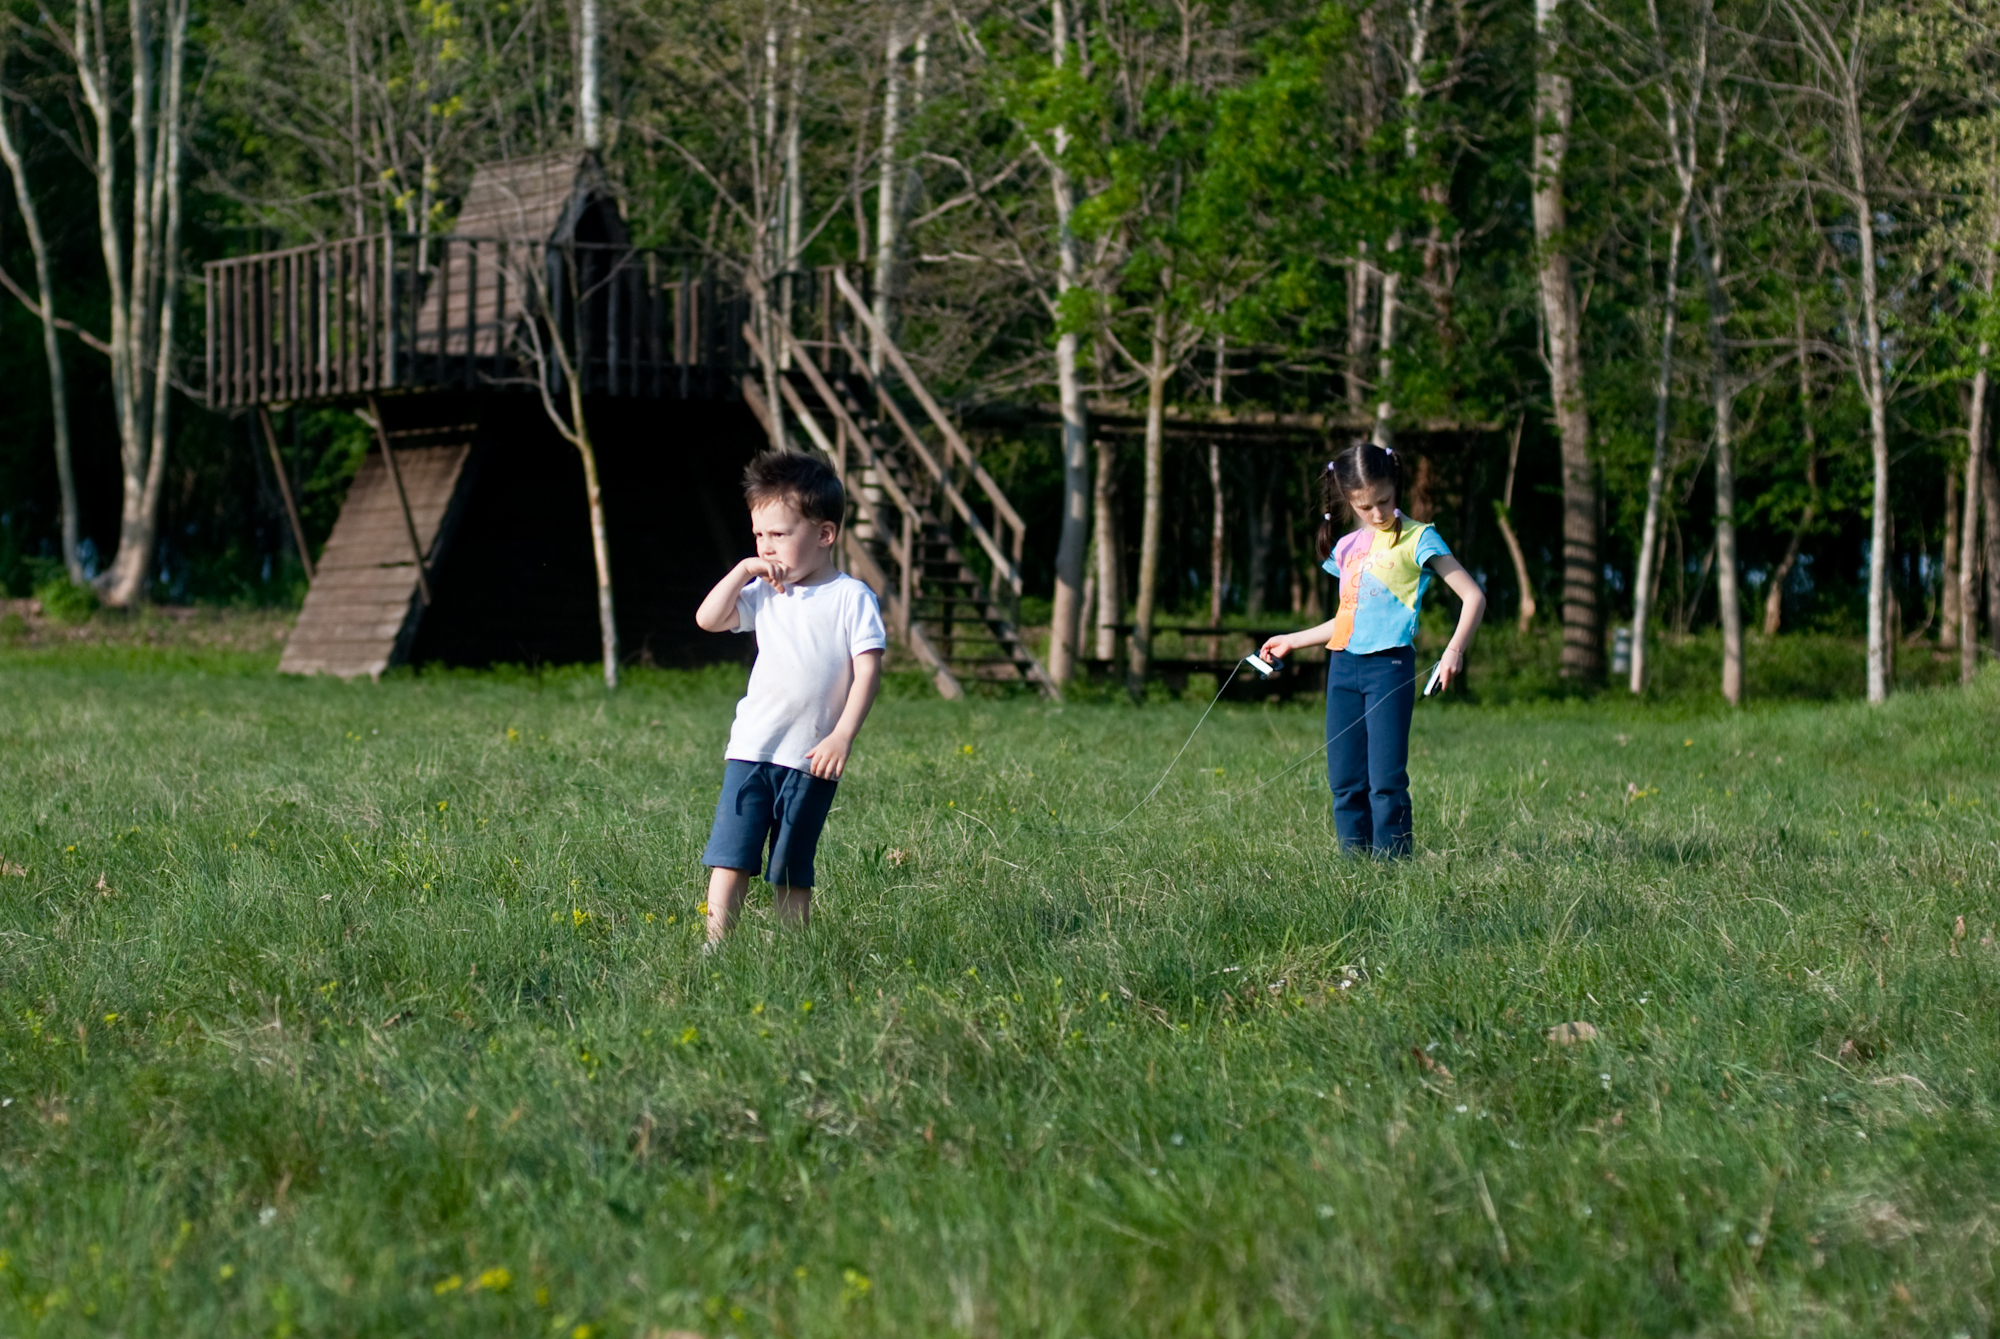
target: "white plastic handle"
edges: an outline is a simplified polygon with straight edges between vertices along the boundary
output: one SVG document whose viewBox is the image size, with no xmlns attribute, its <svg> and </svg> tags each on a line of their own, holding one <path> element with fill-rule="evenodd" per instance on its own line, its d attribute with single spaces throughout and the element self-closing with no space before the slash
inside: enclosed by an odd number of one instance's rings
<svg viewBox="0 0 2000 1339">
<path fill-rule="evenodd" d="M 1255 670 L 1262 676 L 1267 678 L 1276 672 L 1277 667 L 1265 661 L 1258 655 L 1253 654 L 1245 657 L 1244 662 Z"/>
</svg>

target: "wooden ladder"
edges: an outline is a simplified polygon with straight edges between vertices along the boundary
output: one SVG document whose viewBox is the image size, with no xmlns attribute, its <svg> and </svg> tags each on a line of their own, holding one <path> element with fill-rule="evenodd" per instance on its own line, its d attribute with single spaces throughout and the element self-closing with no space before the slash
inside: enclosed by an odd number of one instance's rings
<svg viewBox="0 0 2000 1339">
<path fill-rule="evenodd" d="M 781 373 L 777 384 L 791 416 L 834 465 L 854 505 L 855 519 L 843 533 L 849 570 L 876 589 L 893 634 L 924 666 L 943 697 L 961 698 L 964 679 L 1033 684 L 1045 697 L 1060 698 L 1058 688 L 1017 630 L 1014 611 L 1022 591 L 1020 564 L 1025 528 L 1022 519 L 928 391 L 841 268 L 835 267 L 829 288 L 877 344 L 934 436 L 928 439 L 843 326 L 836 333 L 827 314 L 828 338 L 808 343 L 777 322 Z M 959 535 L 969 535 L 985 558 L 990 573 L 982 578 L 960 546 Z M 746 339 L 761 364 L 768 356 L 754 329 L 745 326 Z M 968 494 L 985 496 L 991 524 L 976 511 Z"/>
</svg>

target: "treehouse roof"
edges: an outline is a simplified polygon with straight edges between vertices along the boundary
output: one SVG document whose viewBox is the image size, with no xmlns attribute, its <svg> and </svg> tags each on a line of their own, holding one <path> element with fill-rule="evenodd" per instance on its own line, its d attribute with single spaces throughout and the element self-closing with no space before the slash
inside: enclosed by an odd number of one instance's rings
<svg viewBox="0 0 2000 1339">
<path fill-rule="evenodd" d="M 532 157 L 496 161 L 477 166 L 453 230 L 459 236 L 534 242 L 594 242 L 624 244 L 629 238 L 596 154 L 574 149 Z"/>
</svg>

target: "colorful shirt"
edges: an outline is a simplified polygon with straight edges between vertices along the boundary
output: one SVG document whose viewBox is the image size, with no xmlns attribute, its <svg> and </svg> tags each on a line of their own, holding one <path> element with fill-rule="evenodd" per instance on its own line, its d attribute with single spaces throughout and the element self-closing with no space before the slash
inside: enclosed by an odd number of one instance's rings
<svg viewBox="0 0 2000 1339">
<path fill-rule="evenodd" d="M 1412 521 L 1398 512 L 1399 531 L 1363 527 L 1339 539 L 1322 569 L 1339 578 L 1340 600 L 1328 649 L 1363 654 L 1413 644 L 1419 612 L 1430 575 L 1427 563 L 1450 552 L 1431 524 Z"/>
</svg>

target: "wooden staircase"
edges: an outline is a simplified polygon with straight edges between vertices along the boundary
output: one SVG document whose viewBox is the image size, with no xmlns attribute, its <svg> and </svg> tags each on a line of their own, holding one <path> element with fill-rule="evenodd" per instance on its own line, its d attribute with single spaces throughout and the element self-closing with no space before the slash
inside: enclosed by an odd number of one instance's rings
<svg viewBox="0 0 2000 1339">
<path fill-rule="evenodd" d="M 847 567 L 877 592 L 893 635 L 923 664 L 943 697 L 961 698 L 965 679 L 1030 684 L 1050 698 L 1060 697 L 1056 686 L 1016 628 L 1024 522 L 943 412 L 841 268 L 823 272 L 820 339 L 802 339 L 777 322 L 780 391 L 788 417 L 834 465 L 854 506 L 855 517 L 843 533 Z M 916 410 L 906 410 L 835 314 L 850 314 L 882 352 Z M 989 568 L 982 577 L 960 545 L 969 538 Z M 747 324 L 745 336 L 760 364 L 770 355 Z M 982 494 L 991 514 L 990 525 L 971 505 Z M 753 405 L 762 398 L 755 380 L 743 379 Z M 931 428 L 928 438 L 913 419 L 913 412 Z"/>
<path fill-rule="evenodd" d="M 279 672 L 375 678 L 405 655 L 430 598 L 428 575 L 443 548 L 472 453 L 476 424 L 392 426 L 370 397 L 378 447 L 365 457 L 317 564 L 309 591 L 280 661 Z"/>
</svg>

